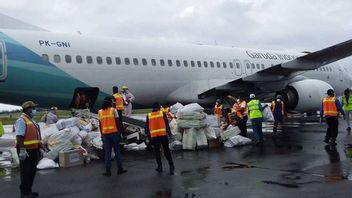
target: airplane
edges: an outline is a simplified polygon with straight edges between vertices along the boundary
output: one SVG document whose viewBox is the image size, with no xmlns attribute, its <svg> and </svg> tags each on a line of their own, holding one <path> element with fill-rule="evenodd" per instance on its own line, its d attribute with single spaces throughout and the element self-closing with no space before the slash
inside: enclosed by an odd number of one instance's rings
<svg viewBox="0 0 352 198">
<path fill-rule="evenodd" d="M 63 109 L 67 109 L 77 106 L 77 95 L 87 96 L 89 105 L 93 108 L 98 109 L 104 97 L 112 94 L 112 86 L 118 86 L 127 85 L 136 98 L 133 108 L 141 108 L 148 107 L 156 101 L 163 103 L 171 103 L 180 102 L 184 104 L 196 102 L 202 105 L 213 105 L 217 97 L 230 94 L 235 96 L 239 95 L 247 97 L 250 93 L 254 93 L 261 99 L 271 98 L 278 94 L 282 95 L 289 110 L 305 112 L 318 110 L 328 89 L 333 88 L 338 96 L 347 88 L 352 86 L 351 67 L 339 65 L 336 61 L 346 58 L 352 54 L 352 39 L 314 52 L 290 52 L 215 46 L 164 41 L 152 41 L 86 36 L 82 35 L 55 33 L 46 30 L 1 14 L 0 15 L 0 103 L 19 105 L 28 100 L 33 100 L 42 107 L 58 106 Z"/>
</svg>

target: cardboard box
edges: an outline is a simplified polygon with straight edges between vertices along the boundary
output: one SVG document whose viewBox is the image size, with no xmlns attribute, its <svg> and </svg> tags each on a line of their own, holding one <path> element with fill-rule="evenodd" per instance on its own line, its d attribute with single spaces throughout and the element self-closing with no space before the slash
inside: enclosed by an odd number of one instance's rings
<svg viewBox="0 0 352 198">
<path fill-rule="evenodd" d="M 209 149 L 214 148 L 218 148 L 223 146 L 223 143 L 219 142 L 219 140 L 217 139 L 213 139 L 215 140 L 208 140 L 208 147 Z"/>
<path fill-rule="evenodd" d="M 82 165 L 83 163 L 83 152 L 79 149 L 73 149 L 75 150 L 61 151 L 59 153 L 59 163 L 60 167 L 69 167 L 73 166 Z"/>
</svg>

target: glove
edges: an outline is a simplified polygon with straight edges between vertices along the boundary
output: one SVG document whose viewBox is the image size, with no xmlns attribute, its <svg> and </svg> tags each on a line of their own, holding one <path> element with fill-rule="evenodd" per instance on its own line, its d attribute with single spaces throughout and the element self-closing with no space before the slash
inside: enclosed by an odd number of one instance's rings
<svg viewBox="0 0 352 198">
<path fill-rule="evenodd" d="M 25 148 L 20 148 L 20 151 L 18 156 L 19 158 L 19 160 L 23 161 L 24 160 L 29 156 Z"/>
</svg>

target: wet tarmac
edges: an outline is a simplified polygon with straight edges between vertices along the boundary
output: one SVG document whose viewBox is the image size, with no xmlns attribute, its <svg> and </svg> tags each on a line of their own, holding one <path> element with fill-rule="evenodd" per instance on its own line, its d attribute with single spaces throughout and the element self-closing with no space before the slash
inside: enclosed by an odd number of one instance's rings
<svg viewBox="0 0 352 198">
<path fill-rule="evenodd" d="M 299 117 L 289 119 L 273 139 L 272 124 L 266 124 L 264 128 L 265 138 L 265 144 L 261 146 L 250 145 L 241 147 L 192 151 L 180 151 L 172 152 L 176 167 L 175 175 L 169 175 L 166 160 L 164 160 L 164 173 L 155 172 L 155 162 L 153 154 L 147 151 L 131 151 L 123 153 L 123 163 L 129 173 L 119 176 L 115 174 L 108 178 L 101 176 L 104 168 L 102 161 L 95 161 L 85 166 L 38 171 L 33 190 L 40 192 L 40 197 L 72 197 L 76 198 L 103 197 L 146 197 L 167 198 L 220 197 L 248 197 L 252 198 L 279 197 L 351 197 L 352 172 L 350 159 L 344 154 L 344 144 L 352 143 L 351 134 L 345 131 L 346 126 L 344 121 L 340 120 L 340 132 L 337 141 L 338 145 L 334 147 L 325 144 L 323 140 L 326 128 L 325 124 L 320 124 L 316 117 L 303 118 Z M 11 164 L 7 162 L 8 152 L 0 154 L 0 187 L 1 197 L 19 197 L 19 173 L 17 169 L 11 169 Z"/>
</svg>

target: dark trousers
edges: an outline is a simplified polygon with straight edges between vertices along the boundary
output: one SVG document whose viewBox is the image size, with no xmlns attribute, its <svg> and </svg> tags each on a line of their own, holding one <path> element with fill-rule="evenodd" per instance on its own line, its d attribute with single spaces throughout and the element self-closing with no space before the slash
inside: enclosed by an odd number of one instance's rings
<svg viewBox="0 0 352 198">
<path fill-rule="evenodd" d="M 123 123 L 122 110 L 117 110 L 119 118 L 118 121 L 119 119 L 119 125 L 121 130 L 122 136 L 125 136 Z"/>
<path fill-rule="evenodd" d="M 262 123 L 262 118 L 254 118 L 256 119 L 251 119 L 252 125 L 253 130 L 255 139 L 258 142 L 262 142 L 263 140 Z"/>
<path fill-rule="evenodd" d="M 336 116 L 328 116 L 330 117 L 326 117 L 326 122 L 328 126 L 325 138 L 326 140 L 330 140 L 335 141 L 337 137 L 338 133 L 338 117 Z"/>
<path fill-rule="evenodd" d="M 168 138 L 167 136 L 162 136 L 160 137 L 156 137 L 152 138 L 152 142 L 154 147 L 155 154 L 158 167 L 162 167 L 161 157 L 161 153 L 160 148 L 161 150 L 161 145 L 162 145 L 164 153 L 165 156 L 168 161 L 170 168 L 174 168 L 174 166 L 171 154 L 169 147 L 169 143 Z"/>
<path fill-rule="evenodd" d="M 20 173 L 21 183 L 19 187 L 22 195 L 28 194 L 32 192 L 32 187 L 36 173 L 37 167 L 36 169 L 37 164 L 40 159 L 40 149 L 27 149 L 27 152 L 29 156 L 24 160 L 20 160 Z M 19 153 L 19 149 L 17 149 L 17 153 Z"/>
<path fill-rule="evenodd" d="M 122 169 L 122 165 L 120 157 L 120 135 L 117 134 L 119 133 L 115 133 L 111 134 L 103 134 L 103 141 L 104 153 L 104 157 L 106 169 L 111 169 L 111 158 L 112 148 L 114 149 L 115 155 L 115 161 L 116 159 L 118 169 Z"/>
<path fill-rule="evenodd" d="M 247 125 L 246 125 L 248 118 L 248 116 L 244 116 L 243 119 L 238 119 L 237 124 L 238 122 L 238 126 L 241 132 L 240 133 L 241 136 L 246 137 L 247 137 Z"/>
</svg>

